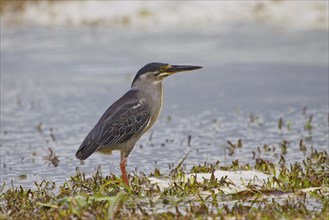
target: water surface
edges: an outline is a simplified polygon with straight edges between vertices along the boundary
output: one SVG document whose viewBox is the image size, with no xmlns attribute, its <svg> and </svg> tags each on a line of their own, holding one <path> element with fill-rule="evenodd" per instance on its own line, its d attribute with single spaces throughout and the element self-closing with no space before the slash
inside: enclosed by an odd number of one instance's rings
<svg viewBox="0 0 329 220">
<path fill-rule="evenodd" d="M 74 155 L 83 139 L 109 105 L 122 95 L 129 88 L 134 74 L 145 64 L 152 61 L 205 66 L 201 70 L 179 74 L 166 79 L 164 108 L 158 122 L 137 144 L 129 157 L 127 170 L 149 173 L 157 168 L 166 173 L 171 163 L 178 164 L 189 151 L 185 164 L 188 168 L 199 163 L 220 161 L 224 165 L 238 158 L 242 163 L 253 163 L 253 150 L 258 156 L 274 161 L 279 159 L 282 152 L 280 146 L 282 139 L 289 142 L 286 158 L 292 161 L 302 160 L 306 155 L 299 151 L 299 140 L 304 139 L 310 153 L 310 149 L 328 150 L 328 33 L 324 31 L 285 31 L 267 27 L 238 25 L 237 26 L 208 29 L 200 27 L 199 31 L 184 29 L 169 32 L 145 29 L 139 30 L 120 28 L 38 28 L 34 27 L 4 28 L 1 32 L 1 181 L 33 188 L 35 181 L 46 179 L 61 183 L 74 174 L 76 166 L 91 175 L 100 164 L 104 174 L 112 172 L 119 174 L 119 152 L 109 155 L 93 154 L 82 166 Z M 56 168 L 42 158 L 49 154 L 48 148 L 52 148 L 61 161 Z M 230 156 L 227 141 L 235 142 L 242 138 L 243 147 Z M 265 143 L 275 151 L 258 153 L 258 147 L 262 148 Z M 311 131 L 303 129 L 311 114 L 313 115 Z M 278 130 L 278 119 L 283 117 L 284 127 Z M 188 136 L 193 137 L 188 145 Z M 303 113 L 305 105 L 308 109 Z"/>
</svg>

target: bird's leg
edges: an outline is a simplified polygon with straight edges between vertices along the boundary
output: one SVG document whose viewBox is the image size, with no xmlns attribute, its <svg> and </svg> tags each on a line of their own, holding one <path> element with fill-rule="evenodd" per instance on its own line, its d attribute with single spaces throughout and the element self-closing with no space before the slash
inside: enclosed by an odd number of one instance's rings
<svg viewBox="0 0 329 220">
<path fill-rule="evenodd" d="M 120 163 L 120 167 L 122 174 L 122 178 L 124 182 L 128 187 L 129 185 L 128 177 L 126 171 L 126 165 L 127 159 L 126 157 L 122 157 Z"/>
</svg>

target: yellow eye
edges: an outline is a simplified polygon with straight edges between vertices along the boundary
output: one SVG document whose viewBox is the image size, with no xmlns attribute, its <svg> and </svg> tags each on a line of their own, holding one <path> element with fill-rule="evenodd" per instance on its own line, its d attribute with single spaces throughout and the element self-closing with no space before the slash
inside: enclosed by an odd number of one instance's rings
<svg viewBox="0 0 329 220">
<path fill-rule="evenodd" d="M 169 66 L 161 66 L 159 69 L 160 72 L 164 72 L 169 69 Z"/>
<path fill-rule="evenodd" d="M 165 67 L 163 66 L 161 66 L 159 70 L 161 71 L 159 72 L 164 72 L 165 71 Z"/>
</svg>

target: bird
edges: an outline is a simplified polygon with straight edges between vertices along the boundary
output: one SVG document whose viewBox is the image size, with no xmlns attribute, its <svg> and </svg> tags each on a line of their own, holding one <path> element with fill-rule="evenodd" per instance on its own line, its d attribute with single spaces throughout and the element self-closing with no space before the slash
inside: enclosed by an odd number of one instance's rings
<svg viewBox="0 0 329 220">
<path fill-rule="evenodd" d="M 120 168 L 122 175 L 122 181 L 129 187 L 129 181 L 126 170 L 127 159 L 134 146 L 141 136 L 153 126 L 159 115 L 162 107 L 163 99 L 163 80 L 169 76 L 179 72 L 195 70 L 202 68 L 201 66 L 183 65 L 171 65 L 167 63 L 162 63 L 154 62 L 145 65 L 138 71 L 133 80 L 130 89 L 120 98 L 109 107 L 90 131 L 81 144 L 75 155 L 77 159 L 82 160 L 86 159 L 95 152 L 110 154 L 115 150 L 119 150 L 121 158 L 120 161 Z"/>
</svg>

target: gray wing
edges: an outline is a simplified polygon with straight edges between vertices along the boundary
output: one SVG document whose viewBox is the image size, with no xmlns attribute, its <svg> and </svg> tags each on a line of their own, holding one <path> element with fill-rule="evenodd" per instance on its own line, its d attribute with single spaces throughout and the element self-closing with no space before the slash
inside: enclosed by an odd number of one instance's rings
<svg viewBox="0 0 329 220">
<path fill-rule="evenodd" d="M 76 157 L 81 160 L 87 159 L 92 153 L 98 150 L 107 148 L 124 142 L 128 140 L 132 137 L 140 134 L 149 122 L 150 118 L 150 109 L 145 100 L 139 100 L 135 91 L 130 90 L 127 93 L 111 106 L 109 108 L 94 127 L 89 133 L 85 139 L 76 153 Z"/>
</svg>

